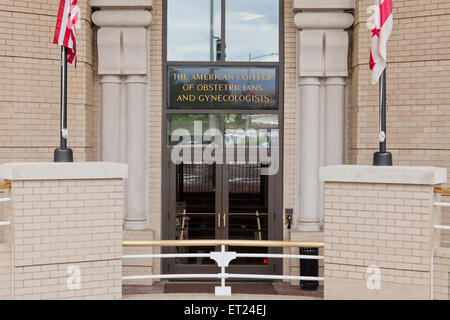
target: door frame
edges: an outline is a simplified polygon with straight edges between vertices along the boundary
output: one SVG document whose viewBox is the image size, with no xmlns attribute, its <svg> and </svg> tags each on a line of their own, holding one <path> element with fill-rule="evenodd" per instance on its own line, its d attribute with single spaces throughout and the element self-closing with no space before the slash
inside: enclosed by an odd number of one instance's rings
<svg viewBox="0 0 450 320">
<path fill-rule="evenodd" d="M 283 240 L 283 190 L 284 186 L 283 182 L 284 168 L 284 86 L 285 64 L 285 37 L 284 33 L 285 27 L 284 14 L 285 0 L 279 0 L 279 59 L 278 63 L 268 62 L 226 62 L 222 57 L 222 61 L 212 62 L 187 61 L 179 62 L 167 62 L 167 0 L 162 0 L 162 48 L 161 52 L 162 68 L 162 114 L 161 137 L 161 210 L 160 214 L 161 236 L 161 240 L 166 240 L 171 239 L 171 221 L 169 221 L 170 210 L 169 195 L 170 190 L 169 171 L 170 152 L 167 143 L 167 115 L 171 113 L 212 114 L 222 114 L 222 122 L 221 129 L 223 133 L 224 114 L 228 113 L 243 114 L 277 114 L 279 123 L 279 170 L 274 183 L 276 192 L 274 196 L 275 211 L 274 230 L 275 240 Z M 168 109 L 167 93 L 168 79 L 168 66 L 210 66 L 214 67 L 227 66 L 255 67 L 262 66 L 275 66 L 278 70 L 278 100 L 279 104 L 277 110 L 222 109 Z M 161 269 L 164 274 L 174 273 L 169 269 L 168 259 L 161 259 Z M 283 274 L 283 263 L 276 263 L 273 268 L 273 274 Z M 225 39 L 225 21 L 222 21 L 222 39 Z M 167 253 L 171 252 L 170 248 L 163 247 L 160 252 Z M 222 52 L 225 53 L 226 40 L 222 42 Z M 275 248 L 268 251 L 281 252 L 281 249 Z M 222 0 L 222 11 L 226 3 Z M 255 272 L 254 267 L 250 271 Z"/>
<path fill-rule="evenodd" d="M 222 239 L 229 238 L 229 228 L 230 224 L 229 205 L 228 164 L 216 164 L 215 179 L 216 184 L 215 199 L 215 217 L 214 222 L 216 239 Z M 280 171 L 275 175 L 269 176 L 268 207 L 269 218 L 268 221 L 268 240 L 283 240 L 283 215 L 280 209 L 282 193 L 274 190 L 281 190 L 282 176 Z M 176 201 L 174 197 L 176 194 L 176 164 L 169 160 L 167 170 L 167 179 L 168 191 L 166 194 L 167 202 L 167 215 L 168 219 L 165 220 L 165 228 L 167 239 L 172 240 L 176 238 L 176 230 L 175 226 L 176 218 Z M 175 264 L 175 259 L 165 259 L 161 261 L 161 267 L 164 274 L 191 273 L 216 273 L 221 271 L 216 265 L 205 265 Z M 277 259 L 269 259 L 268 265 L 231 265 L 227 268 L 229 272 L 240 273 L 274 274 L 282 274 L 283 264 L 281 260 Z M 227 227 L 218 227 L 217 219 L 221 219 L 222 224 L 222 214 L 227 214 Z M 162 249 L 162 253 L 176 253 L 176 247 L 167 247 Z M 282 253 L 282 248 L 268 248 L 268 253 Z M 165 152 L 169 155 L 174 147 L 168 147 Z M 220 246 L 216 246 L 215 251 L 220 251 Z"/>
</svg>

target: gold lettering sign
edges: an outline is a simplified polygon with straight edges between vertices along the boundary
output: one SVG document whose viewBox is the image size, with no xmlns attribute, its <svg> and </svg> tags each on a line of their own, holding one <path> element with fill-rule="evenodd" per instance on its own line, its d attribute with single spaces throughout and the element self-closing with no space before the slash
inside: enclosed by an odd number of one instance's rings
<svg viewBox="0 0 450 320">
<path fill-rule="evenodd" d="M 276 67 L 203 67 L 187 67 L 171 66 L 168 70 L 168 108 L 198 108 L 247 109 L 278 109 L 278 71 Z"/>
</svg>

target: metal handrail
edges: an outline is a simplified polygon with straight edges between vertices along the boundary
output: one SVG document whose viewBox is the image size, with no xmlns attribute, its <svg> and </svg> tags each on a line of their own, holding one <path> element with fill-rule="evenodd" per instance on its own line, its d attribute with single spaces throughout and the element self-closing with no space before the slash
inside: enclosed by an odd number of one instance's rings
<svg viewBox="0 0 450 320">
<path fill-rule="evenodd" d="M 242 212 L 244 213 L 227 213 L 231 216 L 257 216 L 257 215 L 262 216 L 266 216 L 269 214 L 265 213 L 260 213 L 256 214 L 256 212 L 251 213 L 246 213 Z M 185 212 L 180 212 L 175 214 L 178 216 L 191 215 L 216 215 L 216 213 L 203 213 L 193 212 L 189 212 L 183 213 Z"/>
<path fill-rule="evenodd" d="M 434 190 L 435 193 L 443 195 L 450 195 L 450 188 L 439 187 L 435 187 Z"/>
<path fill-rule="evenodd" d="M 435 206 L 444 207 L 450 207 L 450 203 L 444 202 L 435 202 L 434 204 Z"/>
<path fill-rule="evenodd" d="M 431 247 L 430 276 L 430 299 L 434 301 L 434 251 L 435 247 Z M 450 195 L 450 188 L 439 187 L 435 187 L 434 189 L 434 193 L 441 195 L 447 196 Z M 450 230 L 450 226 L 444 225 L 433 225 L 433 229 L 440 230 Z M 450 203 L 448 202 L 434 202 L 434 206 L 437 207 L 450 207 Z"/>
<path fill-rule="evenodd" d="M 208 215 L 213 216 L 211 215 L 216 215 L 216 213 L 206 213 L 190 212 L 191 213 L 186 212 L 182 212 L 180 213 L 176 213 L 177 216 L 181 216 L 194 215 Z"/>
<path fill-rule="evenodd" d="M 193 253 L 183 254 L 179 253 L 171 254 L 154 254 L 132 255 L 123 255 L 123 259 L 170 258 L 193 257 L 206 257 L 215 261 L 222 272 L 215 274 L 167 274 L 127 276 L 122 276 L 122 280 L 164 279 L 220 279 L 221 285 L 215 287 L 215 294 L 218 296 L 231 296 L 231 286 L 225 286 L 226 279 L 251 279 L 317 281 L 324 281 L 324 277 L 276 275 L 254 274 L 240 274 L 226 273 L 226 269 L 231 261 L 241 257 L 249 257 L 301 259 L 306 259 L 323 260 L 324 256 L 312 255 L 270 254 L 258 254 L 230 252 L 226 251 L 226 246 L 283 247 L 299 247 L 320 248 L 324 248 L 324 243 L 320 242 L 275 241 L 259 240 L 153 240 L 149 241 L 124 241 L 123 246 L 128 247 L 157 246 L 163 247 L 176 246 L 220 246 L 222 250 L 208 253 Z"/>
<path fill-rule="evenodd" d="M 11 188 L 11 182 L 0 182 L 0 190 L 9 189 Z"/>
<path fill-rule="evenodd" d="M 285 241 L 257 240 L 222 240 L 219 239 L 215 240 L 145 240 L 123 241 L 123 247 L 144 247 L 148 246 L 153 247 L 167 247 L 190 246 L 219 246 L 221 245 L 243 247 L 293 247 L 316 248 L 324 248 L 324 242 Z"/>
</svg>

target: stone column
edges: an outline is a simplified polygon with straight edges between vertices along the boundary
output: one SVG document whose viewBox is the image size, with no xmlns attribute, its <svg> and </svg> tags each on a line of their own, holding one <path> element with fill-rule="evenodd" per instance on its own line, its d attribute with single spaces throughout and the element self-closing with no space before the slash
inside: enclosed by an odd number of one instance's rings
<svg viewBox="0 0 450 320">
<path fill-rule="evenodd" d="M 344 133 L 345 129 L 345 90 L 346 82 L 344 77 L 331 77 L 326 79 L 325 84 L 325 98 L 326 96 L 325 110 L 325 165 L 331 165 L 342 164 L 344 163 L 345 135 Z"/>
<path fill-rule="evenodd" d="M 101 117 L 102 121 L 101 126 L 101 146 L 102 160 L 110 162 L 121 162 L 121 150 L 120 146 L 121 134 L 121 100 L 120 96 L 121 88 L 121 80 L 119 76 L 113 75 L 106 75 L 101 77 L 101 98 L 102 104 Z"/>
<path fill-rule="evenodd" d="M 147 147 L 146 138 L 148 78 L 148 55 L 149 51 L 148 30 L 152 20 L 151 11 L 153 0 L 91 0 L 91 6 L 100 10 L 93 12 L 92 21 L 99 27 L 97 39 L 98 49 L 98 72 L 101 77 L 102 141 L 102 160 L 128 162 L 129 176 L 126 185 L 126 200 L 125 229 L 132 230 L 142 230 L 147 229 L 146 195 L 146 178 L 147 174 L 146 163 L 146 151 Z"/>
<path fill-rule="evenodd" d="M 299 203 L 299 209 L 302 214 L 300 226 L 302 231 L 317 231 L 319 226 L 319 220 L 317 213 L 319 210 L 319 172 L 318 170 L 320 158 L 319 146 L 320 136 L 320 82 L 318 77 L 306 77 L 300 79 L 299 84 L 300 110 L 299 115 L 299 152 L 298 157 L 299 165 L 298 167 L 301 187 L 298 199 Z"/>
<path fill-rule="evenodd" d="M 126 85 L 127 128 L 126 148 L 127 160 L 129 167 L 127 198 L 127 214 L 125 220 L 125 228 L 131 230 L 138 230 L 145 226 L 147 221 L 145 213 L 145 174 L 145 148 L 146 108 L 147 76 L 128 76 L 125 81 Z"/>
<path fill-rule="evenodd" d="M 323 184 L 319 182 L 319 169 L 321 158 L 327 164 L 342 164 L 344 160 L 345 97 L 346 79 L 348 75 L 348 34 L 346 30 L 354 23 L 353 15 L 343 11 L 354 8 L 354 1 L 338 0 L 308 1 L 304 0 L 294 0 L 294 10 L 299 12 L 295 15 L 294 22 L 298 30 L 297 45 L 297 69 L 299 93 L 297 110 L 299 127 L 297 132 L 299 136 L 297 150 L 297 200 L 296 229 L 300 231 L 319 231 L 323 217 L 323 208 L 321 204 L 323 197 Z M 320 112 L 324 112 L 324 125 L 320 125 L 321 121 Z"/>
</svg>

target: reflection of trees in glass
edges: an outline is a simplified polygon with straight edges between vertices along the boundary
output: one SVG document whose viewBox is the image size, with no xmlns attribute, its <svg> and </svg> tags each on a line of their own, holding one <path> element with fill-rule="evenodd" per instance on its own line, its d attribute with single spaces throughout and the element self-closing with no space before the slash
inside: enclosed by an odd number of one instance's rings
<svg viewBox="0 0 450 320">
<path fill-rule="evenodd" d="M 188 130 L 191 135 L 191 144 L 195 143 L 200 143 L 200 141 L 194 141 L 194 130 L 195 122 L 198 121 L 202 123 L 202 129 L 203 133 L 211 128 L 220 128 L 220 115 L 210 114 L 167 114 L 167 141 L 168 145 L 177 145 L 180 141 L 172 141 L 172 135 L 175 130 L 180 129 L 184 129 Z"/>
<path fill-rule="evenodd" d="M 256 115 L 238 114 L 225 114 L 225 144 L 242 146 L 244 145 L 248 146 L 250 142 L 248 135 L 253 129 L 257 137 L 256 142 L 258 146 L 270 147 L 274 138 L 278 138 L 278 116 L 273 114 L 260 114 Z"/>
</svg>

